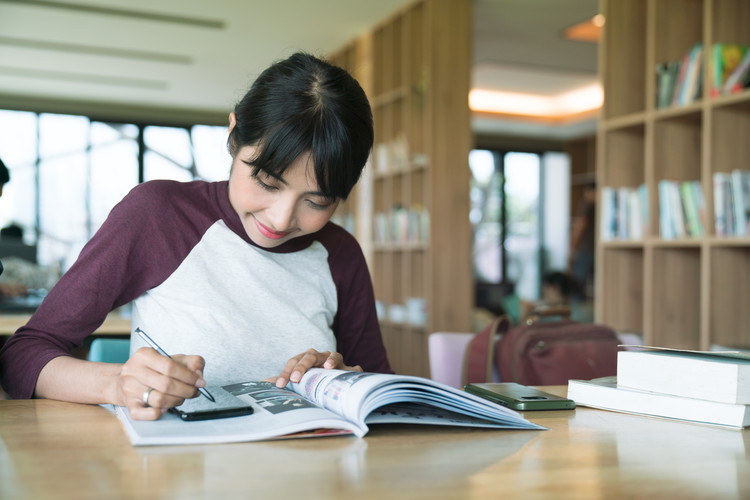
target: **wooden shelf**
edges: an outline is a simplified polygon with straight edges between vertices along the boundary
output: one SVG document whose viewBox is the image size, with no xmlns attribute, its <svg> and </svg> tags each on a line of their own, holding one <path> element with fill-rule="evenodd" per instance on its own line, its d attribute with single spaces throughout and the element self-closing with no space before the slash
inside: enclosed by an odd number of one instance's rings
<svg viewBox="0 0 750 500">
<path fill-rule="evenodd" d="M 707 49 L 717 42 L 750 45 L 750 1 L 735 0 L 601 0 L 601 11 L 606 19 L 600 55 L 600 71 L 606 97 L 597 135 L 597 185 L 613 188 L 647 186 L 650 211 L 647 232 L 641 239 L 630 241 L 599 241 L 597 246 L 596 303 L 595 319 L 619 330 L 643 333 L 645 344 L 677 348 L 704 349 L 716 346 L 750 349 L 750 308 L 746 307 L 750 289 L 750 237 L 717 237 L 714 225 L 713 174 L 749 168 L 750 140 L 750 91 L 727 96 L 712 97 L 706 84 L 697 100 L 687 105 L 656 109 L 656 63 L 680 59 L 698 41 Z M 663 240 L 659 228 L 659 183 L 664 180 L 701 182 L 707 211 L 705 236 Z M 710 82 L 710 63 L 703 64 L 703 82 Z"/>
<path fill-rule="evenodd" d="M 471 331 L 471 313 L 474 301 L 471 262 L 471 228 L 469 222 L 469 194 L 470 172 L 468 158 L 472 142 L 468 96 L 470 84 L 472 0 L 419 0 L 409 5 L 379 25 L 369 34 L 335 54 L 333 59 L 368 81 L 366 87 L 373 110 L 375 133 L 374 155 L 356 195 L 364 202 L 349 207 L 357 212 L 354 217 L 360 222 L 356 234 L 360 242 L 365 242 L 376 297 L 383 312 L 381 327 L 391 365 L 397 373 L 429 376 L 427 337 L 433 331 Z M 395 213 L 409 210 L 424 215 L 416 238 L 393 235 L 393 223 L 383 230 L 382 222 Z M 415 303 L 423 305 L 424 326 L 386 320 L 389 309 L 399 310 Z"/>
</svg>

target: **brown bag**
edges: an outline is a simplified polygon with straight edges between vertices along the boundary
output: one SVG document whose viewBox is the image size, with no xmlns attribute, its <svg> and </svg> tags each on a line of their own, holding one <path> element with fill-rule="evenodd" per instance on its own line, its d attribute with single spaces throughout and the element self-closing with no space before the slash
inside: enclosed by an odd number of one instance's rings
<svg viewBox="0 0 750 500">
<path fill-rule="evenodd" d="M 589 380 L 594 378 L 616 375 L 617 352 L 620 341 L 616 333 L 610 327 L 594 323 L 581 323 L 566 319 L 551 321 L 540 321 L 538 316 L 532 316 L 526 324 L 510 328 L 508 317 L 502 316 L 476 335 L 467 346 L 464 365 L 464 383 L 492 382 L 492 368 L 495 363 L 502 382 L 514 382 L 525 385 L 565 385 L 571 379 Z"/>
</svg>

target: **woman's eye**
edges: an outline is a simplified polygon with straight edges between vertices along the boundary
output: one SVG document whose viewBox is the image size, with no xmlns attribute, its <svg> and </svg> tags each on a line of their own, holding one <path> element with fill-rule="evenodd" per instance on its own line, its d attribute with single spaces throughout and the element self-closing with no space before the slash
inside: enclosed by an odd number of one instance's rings
<svg viewBox="0 0 750 500">
<path fill-rule="evenodd" d="M 318 210 L 326 210 L 331 206 L 331 202 L 317 203 L 314 201 L 308 199 L 307 201 L 308 203 L 313 209 Z"/>
<path fill-rule="evenodd" d="M 278 190 L 278 188 L 269 184 L 268 184 L 262 180 L 257 176 L 253 176 L 257 184 L 264 190 L 273 192 Z"/>
</svg>

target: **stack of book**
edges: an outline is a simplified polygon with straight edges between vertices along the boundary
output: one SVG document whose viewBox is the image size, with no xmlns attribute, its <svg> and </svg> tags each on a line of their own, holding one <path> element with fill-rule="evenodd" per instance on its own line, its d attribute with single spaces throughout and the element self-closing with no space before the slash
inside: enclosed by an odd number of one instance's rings
<svg viewBox="0 0 750 500">
<path fill-rule="evenodd" d="M 579 405 L 630 413 L 738 428 L 750 426 L 750 354 L 737 351 L 689 351 L 644 346 L 642 350 L 618 352 L 617 376 L 587 381 L 570 379 L 568 387 L 568 397 Z"/>
<path fill-rule="evenodd" d="M 663 239 L 670 239 L 690 237 L 700 237 L 704 235 L 707 221 L 706 206 L 700 181 L 684 181 L 680 182 L 664 179 L 658 182 L 659 200 L 659 210 L 660 232 Z"/>
<path fill-rule="evenodd" d="M 656 100 L 657 108 L 672 106 L 682 106 L 690 104 L 699 99 L 702 93 L 703 52 L 703 44 L 698 42 L 686 52 L 682 60 L 663 62 L 656 64 L 656 87 L 657 91 Z"/>
<path fill-rule="evenodd" d="M 649 232 L 649 217 L 648 193 L 646 184 L 641 184 L 636 188 L 603 186 L 601 195 L 602 207 L 600 213 L 600 232 L 602 240 L 607 241 L 616 239 L 627 240 L 636 240 L 640 239 Z"/>
</svg>

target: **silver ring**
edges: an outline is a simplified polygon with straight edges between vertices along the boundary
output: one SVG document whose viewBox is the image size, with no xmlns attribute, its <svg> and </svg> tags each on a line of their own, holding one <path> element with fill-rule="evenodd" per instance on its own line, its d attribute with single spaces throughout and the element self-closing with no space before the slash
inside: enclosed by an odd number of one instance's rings
<svg viewBox="0 0 750 500">
<path fill-rule="evenodd" d="M 143 404 L 147 407 L 151 407 L 150 406 L 148 402 L 148 399 L 153 389 L 149 387 L 143 394 L 142 396 L 142 400 Z"/>
</svg>

